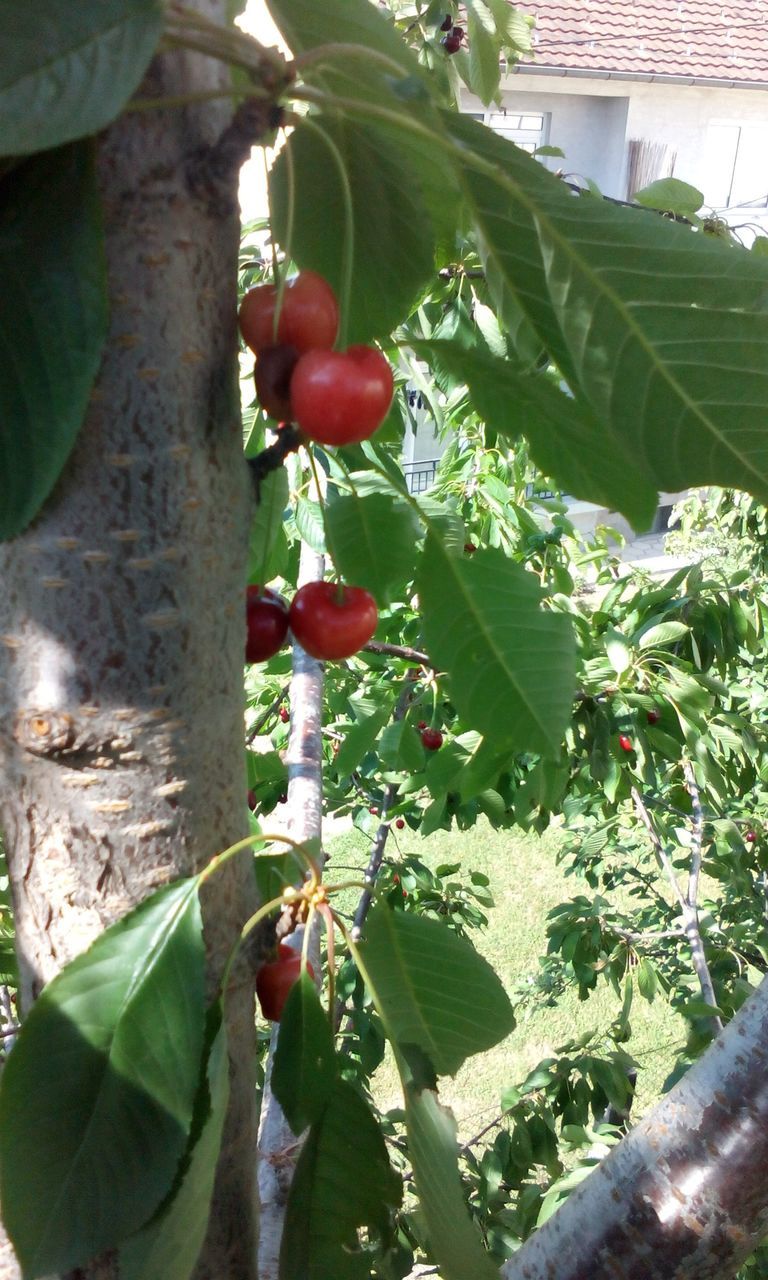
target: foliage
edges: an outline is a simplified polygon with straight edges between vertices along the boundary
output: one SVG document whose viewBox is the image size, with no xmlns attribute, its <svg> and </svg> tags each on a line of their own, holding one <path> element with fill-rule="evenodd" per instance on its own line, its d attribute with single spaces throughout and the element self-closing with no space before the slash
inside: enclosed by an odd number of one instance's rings
<svg viewBox="0 0 768 1280">
<path fill-rule="evenodd" d="M 467 50 L 449 59 L 436 34 L 445 7 L 373 6 L 366 0 L 274 0 L 271 9 L 296 59 L 290 68 L 241 34 L 173 11 L 164 38 L 248 71 L 281 107 L 303 111 L 272 171 L 270 245 L 279 273 L 294 265 L 324 273 L 340 294 L 343 341 L 377 340 L 397 370 L 398 397 L 375 440 L 294 455 L 260 482 L 248 580 L 294 592 L 301 542 L 330 555 L 339 574 L 372 591 L 381 608 L 375 643 L 327 672 L 324 706 L 326 807 L 370 831 L 400 819 L 424 835 L 477 820 L 541 831 L 561 813 L 568 832 L 563 854 L 588 889 L 552 911 L 547 936 L 561 976 L 584 996 L 605 979 L 618 996 L 613 1025 L 562 1048 L 504 1096 L 504 1124 L 483 1153 L 458 1144 L 437 1080 L 508 1034 L 515 1016 L 499 980 L 467 939 L 491 904 L 483 878 L 410 860 L 386 870 L 358 946 L 317 875 L 316 853 L 287 841 L 256 866 L 267 914 L 288 903 L 343 937 L 338 1012 L 303 976 L 287 1002 L 274 1062 L 274 1089 L 295 1132 L 307 1130 L 290 1195 L 281 1276 L 404 1276 L 418 1251 L 447 1278 L 490 1274 L 581 1179 L 626 1120 L 631 1102 L 631 1002 L 665 997 L 691 1024 L 682 1070 L 747 996 L 768 965 L 765 624 L 762 550 L 737 574 L 688 567 L 661 584 L 618 575 L 604 536 L 579 537 L 555 485 L 649 525 L 659 489 L 711 483 L 730 487 L 711 515 L 747 542 L 764 528 L 768 481 L 761 442 L 766 398 L 765 260 L 709 235 L 696 215 L 698 194 L 682 184 L 644 193 L 642 210 L 577 195 L 529 156 L 451 107 L 461 81 L 488 103 L 498 95 L 500 62 L 529 49 L 529 25 L 499 0 L 470 0 Z M 125 1275 L 190 1276 L 204 1232 L 227 1101 L 220 994 L 206 1011 L 197 878 L 156 892 L 52 981 L 26 1019 L 0 1089 L 3 1214 L 28 1277 L 83 1265 L 100 1250 L 119 1248 Z M 85 6 L 72 37 L 57 0 L 45 0 L 46 40 L 23 40 L 0 87 L 0 116 L 17 122 L 0 175 L 0 264 L 11 283 L 3 300 L 22 336 L 6 325 L 7 473 L 6 538 L 27 527 L 58 480 L 82 420 L 106 337 L 103 244 L 90 137 L 125 106 L 162 34 L 158 5 Z M 260 820 L 285 797 L 287 653 L 248 673 L 248 781 Z M 449 443 L 432 492 L 414 497 L 399 462 L 416 388 Z M 388 1040 L 404 1087 L 402 1114 L 377 1121 L 368 1084 Z M 270 421 L 252 404 L 246 414 L 246 457 L 263 460 Z M 402 1199 L 381 1129 L 414 1180 L 418 1203 Z M 240 283 L 264 279 L 265 261 L 247 243 Z M 19 241 L 33 236 L 35 267 L 17 267 Z M 425 750 L 423 727 L 442 731 L 440 750 Z M 685 225 L 657 216 L 658 206 L 686 216 Z M 626 889 L 632 908 L 610 900 L 617 886 Z M 39 110 L 55 86 L 59 111 Z"/>
</svg>

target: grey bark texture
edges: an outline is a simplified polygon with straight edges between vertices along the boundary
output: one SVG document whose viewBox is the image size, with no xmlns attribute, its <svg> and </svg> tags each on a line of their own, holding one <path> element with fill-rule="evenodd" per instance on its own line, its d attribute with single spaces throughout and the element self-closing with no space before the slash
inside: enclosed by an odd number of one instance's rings
<svg viewBox="0 0 768 1280">
<path fill-rule="evenodd" d="M 667 1096 L 629 1133 L 557 1212 L 502 1269 L 504 1280 L 665 1280 L 726 1280 L 734 1274 L 768 1229 L 764 1170 L 768 1159 L 768 984 L 766 980 L 702 1057 Z"/>
<path fill-rule="evenodd" d="M 60 481 L 39 517 L 23 535 L 0 547 L 0 766 L 4 780 L 0 814 L 8 852 L 25 1007 L 58 970 L 108 926 L 161 884 L 192 872 L 246 832 L 242 682 L 245 564 L 250 497 L 241 444 L 236 356 L 237 172 L 217 173 L 215 187 L 195 187 L 195 170 L 230 120 L 231 106 L 128 113 L 98 139 L 98 170 L 106 223 L 111 328 L 86 421 Z M 240 968 L 227 1001 L 232 1096 L 208 1237 L 197 1280 L 248 1280 L 254 1273 L 253 975 Z M 239 926 L 255 907 L 247 855 L 206 885 L 203 904 L 211 992 Z M 228 71 L 201 55 L 173 53 L 157 59 L 141 88 L 142 96 L 177 95 L 227 87 Z M 226 0 L 189 0 L 204 15 L 225 22 Z M 101 1258 L 77 1277 L 113 1277 L 111 1260 Z M 0 1277 L 18 1274 L 5 1242 Z"/>
<path fill-rule="evenodd" d="M 298 643 L 294 641 L 290 690 L 291 721 L 286 760 L 288 771 L 287 825 L 290 836 L 298 842 L 322 838 L 322 719 L 323 665 L 304 651 Z M 271 1088 L 271 1074 L 279 1029 L 274 1025 L 270 1042 L 258 1137 L 258 1180 L 260 1213 L 259 1280 L 278 1280 L 279 1259 L 288 1194 L 302 1142 L 294 1135 Z M 301 550 L 298 585 L 323 578 L 324 559 L 304 543 Z M 314 928 L 309 947 L 309 954 L 316 976 L 321 974 L 319 932 Z"/>
</svg>

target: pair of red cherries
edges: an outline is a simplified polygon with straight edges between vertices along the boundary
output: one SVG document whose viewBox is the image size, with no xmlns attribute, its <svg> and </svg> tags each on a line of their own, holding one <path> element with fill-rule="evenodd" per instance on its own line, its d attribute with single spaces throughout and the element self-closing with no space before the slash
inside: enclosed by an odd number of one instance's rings
<svg viewBox="0 0 768 1280">
<path fill-rule="evenodd" d="M 370 593 L 363 588 L 342 585 L 334 582 L 316 581 L 300 587 L 289 606 L 280 594 L 269 589 L 255 585 L 247 587 L 246 604 L 247 636 L 245 658 L 248 663 L 265 661 L 278 652 L 285 642 L 289 628 L 295 638 L 308 654 L 320 660 L 338 660 L 353 656 L 370 640 L 375 631 L 378 619 L 376 603 Z"/>
<path fill-rule="evenodd" d="M 316 272 L 304 271 L 285 283 L 282 292 L 273 285 L 262 285 L 247 292 L 238 311 L 240 328 L 244 341 L 256 354 L 255 380 L 257 395 L 264 410 L 280 422 L 294 422 L 306 437 L 319 444 L 341 446 L 360 442 L 370 437 L 385 419 L 393 397 L 393 376 L 388 362 L 377 348 L 356 344 L 343 351 L 333 351 L 339 328 L 339 307 L 331 286 Z"/>
</svg>

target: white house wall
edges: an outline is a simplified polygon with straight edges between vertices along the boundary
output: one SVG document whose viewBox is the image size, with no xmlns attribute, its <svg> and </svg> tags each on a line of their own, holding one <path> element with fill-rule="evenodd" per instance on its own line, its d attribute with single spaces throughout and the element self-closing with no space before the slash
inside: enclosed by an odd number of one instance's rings
<svg viewBox="0 0 768 1280">
<path fill-rule="evenodd" d="M 702 189 L 708 203 L 732 224 L 751 222 L 768 233 L 768 91 L 601 79 L 582 76 L 520 73 L 507 76 L 503 84 L 503 105 L 509 109 L 543 112 L 549 117 L 547 142 L 564 150 L 565 160 L 547 159 L 548 166 L 592 178 L 606 195 L 626 198 L 627 142 L 632 139 L 663 143 L 677 153 L 674 175 Z M 484 108 L 468 94 L 462 105 L 465 110 L 479 112 Z"/>
</svg>

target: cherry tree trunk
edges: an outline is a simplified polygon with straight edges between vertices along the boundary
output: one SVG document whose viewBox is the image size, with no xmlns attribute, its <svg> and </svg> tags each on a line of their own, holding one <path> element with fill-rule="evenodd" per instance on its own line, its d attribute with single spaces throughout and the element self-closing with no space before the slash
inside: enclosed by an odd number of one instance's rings
<svg viewBox="0 0 768 1280">
<path fill-rule="evenodd" d="M 39 517 L 23 535 L 0 547 L 0 764 L 3 780 L 0 814 L 12 880 L 23 1006 L 28 1006 L 49 979 L 103 930 L 158 886 L 194 871 L 247 831 L 244 781 L 242 682 L 245 562 L 250 495 L 241 446 L 236 357 L 237 172 L 217 170 L 215 184 L 199 181 L 232 107 L 216 106 L 129 113 L 98 139 L 98 170 L 106 223 L 111 329 L 84 427 L 60 481 Z M 242 971 L 228 1002 L 232 1095 L 209 1232 L 197 1277 L 248 1280 L 254 1273 L 253 975 Z M 254 908 L 247 855 L 209 883 L 203 903 L 211 989 L 240 924 Z M 214 59 L 175 53 L 156 60 L 141 90 L 142 96 L 180 95 L 227 87 L 227 74 Z M 198 11 L 224 22 L 226 0 L 197 0 Z M 107 1258 L 77 1276 L 110 1277 L 115 1273 Z M 6 1243 L 0 1277 L 17 1274 Z"/>
</svg>

